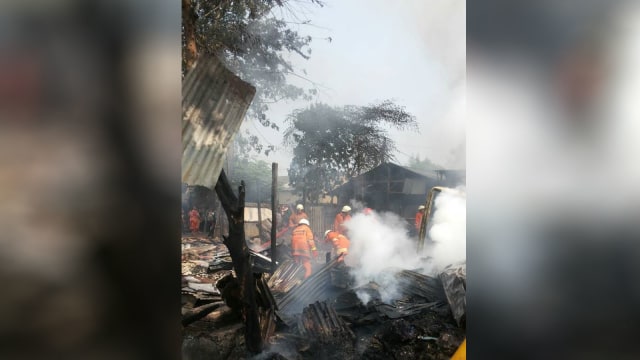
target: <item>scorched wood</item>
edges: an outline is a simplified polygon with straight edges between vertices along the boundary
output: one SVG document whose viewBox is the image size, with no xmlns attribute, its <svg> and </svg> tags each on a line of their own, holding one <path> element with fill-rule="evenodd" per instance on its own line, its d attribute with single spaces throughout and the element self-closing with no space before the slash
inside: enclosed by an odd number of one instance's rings
<svg viewBox="0 0 640 360">
<path fill-rule="evenodd" d="M 239 194 L 237 198 L 234 193 L 223 169 L 215 186 L 215 190 L 218 197 L 227 216 L 229 225 L 229 233 L 228 237 L 223 237 L 223 242 L 229 250 L 233 265 L 240 284 L 243 309 L 242 313 L 245 323 L 245 340 L 247 348 L 250 352 L 257 353 L 261 352 L 263 344 L 261 334 L 258 311 L 256 303 L 255 284 L 254 276 L 251 268 L 248 248 L 246 245 L 244 231 L 244 211 L 245 185 L 243 180 L 239 188 Z"/>
</svg>

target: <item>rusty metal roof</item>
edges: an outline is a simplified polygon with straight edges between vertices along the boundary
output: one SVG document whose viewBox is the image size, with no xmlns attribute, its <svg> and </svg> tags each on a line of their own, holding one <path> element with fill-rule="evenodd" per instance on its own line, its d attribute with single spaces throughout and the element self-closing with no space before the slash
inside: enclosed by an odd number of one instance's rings
<svg viewBox="0 0 640 360">
<path fill-rule="evenodd" d="M 226 68 L 215 56 L 202 56 L 184 79 L 182 91 L 183 96 L 182 103 L 183 112 L 182 141 L 183 146 L 182 167 L 182 181 L 191 185 L 200 185 L 213 188 L 216 182 L 223 165 L 223 160 L 229 145 L 238 130 L 255 94 L 255 88 L 242 80 Z"/>
</svg>

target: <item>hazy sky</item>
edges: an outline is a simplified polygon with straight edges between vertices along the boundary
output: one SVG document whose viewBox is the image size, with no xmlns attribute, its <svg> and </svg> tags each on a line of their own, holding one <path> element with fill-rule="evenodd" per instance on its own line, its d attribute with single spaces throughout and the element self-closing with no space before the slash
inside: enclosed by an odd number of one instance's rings
<svg viewBox="0 0 640 360">
<path fill-rule="evenodd" d="M 306 6 L 299 10 L 301 17 L 311 20 L 313 26 L 305 25 L 295 26 L 301 34 L 313 36 L 311 60 L 306 60 L 292 55 L 292 61 L 302 75 L 301 69 L 306 69 L 306 77 L 323 86 L 317 100 L 332 105 L 366 105 L 378 100 L 393 99 L 417 117 L 421 133 L 391 132 L 399 151 L 396 155 L 398 164 L 406 164 L 410 155 L 418 154 L 448 168 L 460 168 L 465 159 L 456 159 L 451 150 L 464 142 L 465 74 L 465 0 L 424 0 L 404 1 L 360 0 L 328 0 L 323 8 Z M 278 147 L 278 151 L 267 159 L 279 163 L 280 174 L 286 174 L 292 153 L 281 145 L 285 118 L 292 110 L 309 105 L 304 102 L 290 102 L 272 105 L 270 114 L 281 126 L 280 133 L 248 122 L 244 126 L 263 140 Z M 301 79 L 291 79 L 294 83 L 304 85 Z"/>
</svg>

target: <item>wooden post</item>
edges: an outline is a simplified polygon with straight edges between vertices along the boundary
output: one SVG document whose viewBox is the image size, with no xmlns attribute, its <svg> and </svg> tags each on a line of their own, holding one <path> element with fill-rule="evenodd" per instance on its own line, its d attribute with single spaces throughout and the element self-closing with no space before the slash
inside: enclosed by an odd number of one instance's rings
<svg viewBox="0 0 640 360">
<path fill-rule="evenodd" d="M 239 187 L 239 195 L 236 197 L 226 176 L 224 170 L 222 170 L 215 186 L 215 190 L 226 213 L 229 224 L 229 236 L 224 238 L 223 242 L 229 250 L 235 272 L 240 283 L 242 303 L 242 312 L 245 323 L 245 343 L 249 352 L 258 353 L 262 351 L 263 344 L 260 327 L 255 288 L 256 288 L 255 278 L 251 267 L 248 248 L 245 241 L 244 224 L 245 188 L 244 180 Z"/>
<path fill-rule="evenodd" d="M 305 177 L 303 179 L 304 183 L 303 184 L 303 189 L 302 206 L 306 208 L 307 190 L 306 174 Z M 294 210 L 295 212 L 295 209 Z"/>
<path fill-rule="evenodd" d="M 262 221 L 260 198 L 259 183 L 257 179 L 256 181 L 256 195 L 257 201 L 258 221 L 258 227 L 261 244 L 264 238 L 263 236 Z"/>
<path fill-rule="evenodd" d="M 278 172 L 278 164 L 274 162 L 272 165 L 272 178 L 271 201 L 272 216 L 271 235 L 271 256 L 272 274 L 276 271 L 276 246 L 277 238 L 276 240 L 277 228 L 277 217 L 278 195 L 277 190 L 278 182 L 277 184 Z"/>
</svg>

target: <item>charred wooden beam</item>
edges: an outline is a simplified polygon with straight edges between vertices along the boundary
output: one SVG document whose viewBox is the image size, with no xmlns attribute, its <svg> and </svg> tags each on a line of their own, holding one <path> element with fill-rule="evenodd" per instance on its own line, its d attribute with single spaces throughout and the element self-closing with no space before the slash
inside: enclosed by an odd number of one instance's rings
<svg viewBox="0 0 640 360">
<path fill-rule="evenodd" d="M 235 271 L 240 283 L 243 312 L 242 313 L 245 323 L 245 341 L 248 350 L 253 353 L 257 353 L 261 352 L 263 344 L 260 327 L 258 310 L 256 302 L 255 285 L 254 275 L 251 269 L 249 252 L 244 235 L 244 213 L 245 185 L 243 180 L 239 186 L 237 198 L 234 193 L 223 169 L 215 186 L 215 190 L 228 218 L 229 228 L 229 237 L 223 237 L 223 242 L 227 247 L 231 256 Z"/>
<path fill-rule="evenodd" d="M 194 308 L 188 311 L 182 317 L 182 326 L 186 326 L 202 318 L 208 314 L 216 310 L 225 304 L 222 300 L 217 302 L 211 303 Z"/>
</svg>

